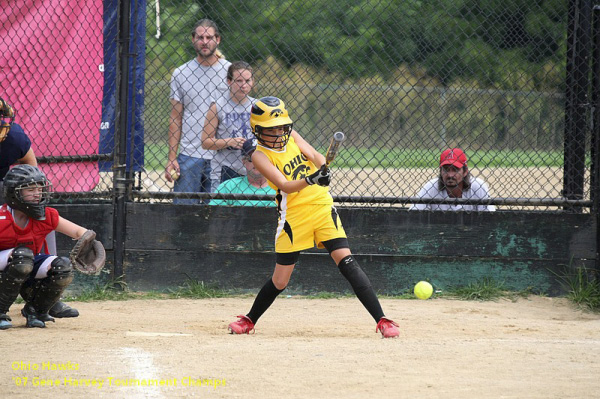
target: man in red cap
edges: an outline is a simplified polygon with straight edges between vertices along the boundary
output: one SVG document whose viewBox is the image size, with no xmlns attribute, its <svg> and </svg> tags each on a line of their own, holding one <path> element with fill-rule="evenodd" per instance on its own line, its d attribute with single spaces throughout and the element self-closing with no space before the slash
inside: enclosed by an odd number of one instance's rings
<svg viewBox="0 0 600 399">
<path fill-rule="evenodd" d="M 477 199 L 489 199 L 489 190 L 487 184 L 480 179 L 472 176 L 469 171 L 467 163 L 467 157 L 463 151 L 459 148 L 451 148 L 442 152 L 440 159 L 440 173 L 439 177 L 431 180 L 424 185 L 416 197 L 423 198 L 450 199 L 454 198 Z M 490 205 L 452 204 L 413 204 L 410 209 L 423 210 L 455 210 L 478 211 L 494 211 L 496 206 Z"/>
</svg>

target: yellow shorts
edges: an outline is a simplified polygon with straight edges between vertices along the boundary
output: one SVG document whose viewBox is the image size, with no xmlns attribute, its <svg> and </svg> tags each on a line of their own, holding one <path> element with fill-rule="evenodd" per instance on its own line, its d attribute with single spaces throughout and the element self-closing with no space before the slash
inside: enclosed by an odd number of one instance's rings
<svg viewBox="0 0 600 399">
<path fill-rule="evenodd" d="M 315 247 L 315 242 L 318 248 L 324 248 L 322 242 L 337 238 L 346 238 L 346 234 L 336 210 L 335 207 L 328 205 L 302 205 L 290 211 L 289 209 L 281 213 L 275 239 L 275 251 L 278 253 L 287 253 L 300 251 Z"/>
</svg>

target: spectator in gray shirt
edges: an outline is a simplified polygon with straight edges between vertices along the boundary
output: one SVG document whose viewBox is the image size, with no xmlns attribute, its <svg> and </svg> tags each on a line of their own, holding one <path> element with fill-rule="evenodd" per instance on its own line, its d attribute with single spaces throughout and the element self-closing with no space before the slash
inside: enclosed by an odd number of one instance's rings
<svg viewBox="0 0 600 399">
<path fill-rule="evenodd" d="M 213 193 L 215 192 L 219 184 L 229 179 L 247 175 L 242 160 L 241 149 L 246 140 L 253 138 L 250 125 L 250 111 L 255 99 L 248 95 L 253 86 L 253 69 L 249 64 L 243 61 L 237 61 L 232 63 L 228 70 L 227 81 L 230 88 L 227 94 L 211 105 L 206 117 L 205 125 L 202 135 L 202 145 L 204 149 L 216 151 L 211 163 L 211 181 Z"/>
<path fill-rule="evenodd" d="M 228 92 L 227 73 L 230 64 L 218 50 L 221 39 L 217 25 L 211 20 L 201 19 L 192 30 L 192 42 L 198 56 L 174 70 L 171 80 L 171 91 L 170 98 L 172 106 L 170 117 L 168 145 L 168 160 L 165 172 L 166 181 L 174 182 L 174 192 L 211 192 L 210 171 L 214 151 L 203 149 L 201 137 L 206 115 L 211 104 Z M 200 200 L 184 199 L 175 199 L 174 204 L 191 204 L 200 203 Z"/>
</svg>

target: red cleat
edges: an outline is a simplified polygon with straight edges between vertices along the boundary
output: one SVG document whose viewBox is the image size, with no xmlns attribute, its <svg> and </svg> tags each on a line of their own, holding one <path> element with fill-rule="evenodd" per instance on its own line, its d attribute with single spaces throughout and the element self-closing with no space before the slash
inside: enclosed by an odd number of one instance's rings
<svg viewBox="0 0 600 399">
<path fill-rule="evenodd" d="M 384 317 L 382 317 L 378 323 L 376 328 L 376 332 L 380 331 L 382 335 L 382 338 L 395 338 L 399 336 L 398 324 L 391 320 Z"/>
<path fill-rule="evenodd" d="M 228 329 L 231 334 L 248 334 L 254 330 L 254 323 L 247 316 L 239 315 L 238 320 L 229 324 Z"/>
</svg>

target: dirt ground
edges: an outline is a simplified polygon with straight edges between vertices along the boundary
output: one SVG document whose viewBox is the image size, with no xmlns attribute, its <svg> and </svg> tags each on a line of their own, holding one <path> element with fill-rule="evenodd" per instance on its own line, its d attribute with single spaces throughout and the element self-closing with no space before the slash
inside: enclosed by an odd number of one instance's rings
<svg viewBox="0 0 600 399">
<path fill-rule="evenodd" d="M 389 168 L 337 169 L 333 168 L 334 180 L 330 188 L 331 195 L 349 196 L 408 197 L 416 196 L 421 187 L 429 180 L 436 177 L 436 172 L 435 168 L 423 169 L 393 169 Z M 471 171 L 473 175 L 482 179 L 489 185 L 491 198 L 561 198 L 563 172 L 561 168 L 550 167 L 531 168 L 487 168 L 481 169 L 475 168 Z M 141 174 L 139 183 L 143 190 L 154 192 L 168 192 L 172 190 L 172 183 L 167 183 L 163 176 L 157 171 L 149 171 Z M 94 191 L 103 191 L 112 186 L 110 174 L 102 173 L 100 183 Z M 584 178 L 584 198 L 589 198 L 590 186 L 589 170 Z M 522 209 L 518 206 L 503 206 L 498 209 Z M 526 207 L 525 209 L 547 209 L 544 207 L 536 208 Z"/>
<path fill-rule="evenodd" d="M 70 303 L 81 311 L 80 318 L 59 320 L 45 329 L 25 329 L 19 305 L 13 305 L 10 312 L 15 328 L 0 332 L 3 338 L 0 377 L 3 398 L 42 398 L 58 395 L 62 398 L 102 397 L 107 398 L 166 398 L 189 397 L 216 398 L 452 398 L 600 398 L 600 315 L 577 310 L 564 299 L 540 297 L 512 301 L 480 302 L 434 299 L 428 301 L 383 299 L 382 303 L 387 315 L 400 323 L 401 337 L 385 341 L 374 331 L 375 323 L 355 298 L 320 300 L 286 296 L 279 298 L 259 322 L 255 335 L 234 336 L 227 334 L 226 325 L 251 307 L 252 297 L 203 300 L 137 300 L 122 302 Z"/>
</svg>

